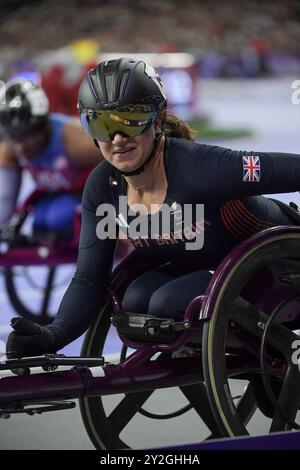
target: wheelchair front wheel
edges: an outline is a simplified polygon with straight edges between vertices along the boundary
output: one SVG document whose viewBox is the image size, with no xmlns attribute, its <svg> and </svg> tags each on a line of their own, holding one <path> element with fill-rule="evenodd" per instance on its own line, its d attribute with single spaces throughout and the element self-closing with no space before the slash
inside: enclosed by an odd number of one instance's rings
<svg viewBox="0 0 300 470">
<path fill-rule="evenodd" d="M 88 434 L 95 447 L 101 449 L 144 448 L 150 447 L 169 446 L 181 443 L 195 442 L 214 437 L 215 438 L 221 436 L 210 408 L 205 385 L 202 381 L 195 385 L 108 396 L 86 397 L 80 400 L 80 408 L 83 421 Z M 107 301 L 94 325 L 90 328 L 85 338 L 81 353 L 85 357 L 95 357 L 103 355 L 107 359 L 118 362 L 126 357 L 126 349 L 117 335 L 115 328 L 111 326 L 110 318 L 112 311 L 111 305 Z M 250 385 L 238 399 L 237 407 L 243 421 L 248 421 L 257 407 Z M 201 369 L 201 360 L 199 356 L 199 369 Z M 159 433 L 157 426 L 159 421 Z"/>
</svg>

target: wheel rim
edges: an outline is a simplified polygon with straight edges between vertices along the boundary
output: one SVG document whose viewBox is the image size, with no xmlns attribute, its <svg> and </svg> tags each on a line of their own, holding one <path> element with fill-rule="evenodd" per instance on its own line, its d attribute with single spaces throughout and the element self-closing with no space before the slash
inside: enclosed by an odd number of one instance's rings
<svg viewBox="0 0 300 470">
<path fill-rule="evenodd" d="M 235 309 L 232 305 L 237 298 L 241 298 L 240 294 L 249 280 L 267 266 L 273 266 L 287 258 L 293 258 L 300 259 L 300 236 L 292 233 L 289 237 L 285 234 L 263 242 L 244 255 L 232 269 L 223 283 L 215 303 L 213 312 L 209 322 L 205 325 L 203 338 L 204 356 L 203 367 L 211 405 L 222 434 L 232 436 L 248 434 L 248 431 L 236 412 L 236 407 L 232 399 L 228 377 L 228 371 L 224 360 L 218 360 L 217 356 L 224 358 L 230 349 L 228 346 L 230 335 L 235 334 L 231 324 L 232 320 L 237 321 L 237 315 L 232 313 Z M 247 331 L 248 339 L 254 332 L 245 330 L 244 335 Z M 255 342 L 259 336 L 258 332 L 253 347 L 255 353 Z M 241 338 L 241 330 L 239 329 L 237 335 Z M 247 377 L 251 382 L 251 373 Z M 253 312 L 258 310 L 254 305 Z M 279 353 L 279 363 L 282 358 Z M 247 346 L 247 353 L 249 357 L 249 350 Z M 245 362 L 248 357 L 245 353 Z M 242 324 L 238 323 L 239 328 Z M 247 343 L 247 335 L 245 340 Z"/>
</svg>

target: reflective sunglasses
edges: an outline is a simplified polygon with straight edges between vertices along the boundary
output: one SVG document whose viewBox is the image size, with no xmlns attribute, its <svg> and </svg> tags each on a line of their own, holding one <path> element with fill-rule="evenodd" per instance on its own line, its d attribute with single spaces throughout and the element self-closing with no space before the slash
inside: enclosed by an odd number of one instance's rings
<svg viewBox="0 0 300 470">
<path fill-rule="evenodd" d="M 105 110 L 83 109 L 80 114 L 81 123 L 84 129 L 95 139 L 101 141 L 112 141 L 118 132 L 126 137 L 135 137 L 146 131 L 154 122 L 158 112 L 152 107 L 145 105 L 133 105 L 117 110 Z"/>
</svg>

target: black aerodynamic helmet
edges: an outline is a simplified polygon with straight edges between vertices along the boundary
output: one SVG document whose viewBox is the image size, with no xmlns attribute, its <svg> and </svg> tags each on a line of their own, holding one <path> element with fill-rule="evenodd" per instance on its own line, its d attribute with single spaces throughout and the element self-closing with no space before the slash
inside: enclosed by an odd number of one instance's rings
<svg viewBox="0 0 300 470">
<path fill-rule="evenodd" d="M 0 89 L 0 125 L 5 133 L 9 134 L 12 138 L 16 137 L 20 137 L 36 129 L 47 121 L 49 110 L 49 101 L 44 91 L 37 84 L 27 79 L 21 78 L 17 78 L 11 80 Z"/>
<path fill-rule="evenodd" d="M 110 140 L 117 131 L 127 136 L 136 136 L 145 131 L 154 121 L 159 111 L 166 107 L 166 97 L 160 77 L 152 66 L 141 60 L 136 60 L 129 58 L 122 58 L 102 62 L 95 68 L 89 71 L 82 82 L 79 90 L 78 107 L 83 127 L 95 140 L 106 141 Z"/>
</svg>

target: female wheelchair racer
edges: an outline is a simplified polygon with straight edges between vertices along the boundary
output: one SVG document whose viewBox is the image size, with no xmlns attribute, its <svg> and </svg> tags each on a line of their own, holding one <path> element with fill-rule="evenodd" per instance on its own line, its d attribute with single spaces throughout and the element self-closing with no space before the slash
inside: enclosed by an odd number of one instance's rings
<svg viewBox="0 0 300 470">
<path fill-rule="evenodd" d="M 255 402 L 267 417 L 276 411 L 272 430 L 279 430 L 291 425 L 299 405 L 294 395 L 298 395 L 299 381 L 295 376 L 295 367 L 287 359 L 292 342 L 299 337 L 292 332 L 299 323 L 297 311 L 298 262 L 299 228 L 289 226 L 298 224 L 299 218 L 295 211 L 259 195 L 277 192 L 296 191 L 299 187 L 299 155 L 236 152 L 226 149 L 193 143 L 187 138 L 192 136 L 187 127 L 165 113 L 165 96 L 159 79 L 151 67 L 140 61 L 122 59 L 103 63 L 89 73 L 81 85 L 79 100 L 82 123 L 100 147 L 106 161 L 97 167 L 89 177 L 83 196 L 83 217 L 77 271 L 63 299 L 57 316 L 51 326 L 40 327 L 23 319 L 16 319 L 8 343 L 9 357 L 21 357 L 55 351 L 76 337 L 91 325 L 83 349 L 84 356 L 98 355 L 103 349 L 112 311 L 107 295 L 111 292 L 111 301 L 117 313 L 114 320 L 127 347 L 145 343 L 134 357 L 126 358 L 126 352 L 122 351 L 120 367 L 107 369 L 105 386 L 91 389 L 93 381 L 84 380 L 84 387 L 92 394 L 117 393 L 118 386 L 124 393 L 137 392 L 125 399 L 122 407 L 107 420 L 98 396 L 82 400 L 85 423 L 98 447 L 120 446 L 119 432 L 133 409 L 145 413 L 142 407 L 152 388 L 179 384 L 198 411 L 201 401 L 201 415 L 214 434 L 221 432 L 228 435 L 243 434 Z M 177 237 L 178 213 L 173 216 L 169 234 L 159 233 L 153 238 L 131 238 L 130 223 L 136 214 L 133 210 L 139 204 L 140 219 L 147 226 L 164 202 L 176 212 L 177 206 L 205 204 L 204 218 L 197 220 L 195 211 L 190 225 L 181 238 Z M 136 249 L 126 264 L 109 280 L 115 244 L 115 238 L 102 238 L 97 227 L 106 218 L 99 216 L 98 208 L 107 203 L 116 210 L 119 230 L 128 229 L 129 238 Z M 179 359 L 164 366 L 163 360 L 187 342 L 196 343 L 189 335 L 200 337 L 202 329 L 197 324 L 190 329 L 194 316 L 204 323 L 203 350 L 204 375 L 210 401 L 218 426 L 218 430 L 211 416 L 203 383 L 191 388 L 193 370 Z M 263 391 L 257 376 L 260 371 L 268 371 L 273 368 L 271 379 L 273 388 L 279 394 L 284 372 L 291 371 L 291 377 L 293 396 L 284 392 L 280 411 Z M 226 376 L 246 377 L 252 387 L 243 394 L 236 413 L 228 392 Z M 204 246 L 198 250 L 184 249 L 191 239 L 186 235 L 198 229 L 205 232 Z M 270 365 L 270 353 L 268 349 L 268 370 L 265 363 L 266 336 L 271 346 L 277 351 Z M 57 382 L 50 379 L 43 396 L 58 393 Z M 156 351 L 161 351 L 160 361 L 144 362 Z M 262 338 L 264 353 L 260 367 L 258 338 Z M 126 195 L 129 209 L 125 215 L 120 197 Z M 283 326 L 272 324 L 273 316 L 279 312 Z M 229 347 L 235 353 L 228 359 L 220 360 Z M 282 312 L 288 302 L 294 302 L 285 317 Z M 131 377 L 129 368 L 138 365 L 138 374 Z M 84 396 L 81 383 L 73 396 Z M 40 389 L 35 391 L 37 397 L 42 397 Z M 198 356 L 197 370 L 201 381 Z M 197 317 L 202 302 L 201 318 Z M 100 427 L 103 440 L 99 442 Z M 242 321 L 236 312 L 242 312 Z M 267 313 L 272 321 L 267 323 Z"/>
<path fill-rule="evenodd" d="M 233 151 L 229 149 L 193 142 L 193 133 L 186 125 L 167 112 L 165 93 L 160 78 L 151 66 L 142 61 L 123 58 L 101 63 L 87 74 L 80 87 L 78 105 L 82 124 L 101 151 L 105 160 L 92 171 L 85 186 L 82 203 L 82 224 L 76 273 L 61 302 L 58 313 L 52 324 L 42 327 L 21 319 L 12 320 L 13 331 L 9 336 L 7 348 L 10 357 L 32 356 L 56 351 L 82 334 L 95 319 L 104 299 L 104 292 L 110 276 L 116 240 L 115 236 L 104 238 L 97 230 L 105 215 L 99 216 L 99 208 L 104 204 L 113 207 L 117 216 L 115 221 L 116 231 L 124 231 L 136 250 L 148 258 L 159 260 L 157 268 L 144 273 L 132 282 L 124 293 L 122 307 L 125 311 L 147 314 L 149 318 L 169 318 L 180 320 L 189 302 L 204 292 L 211 277 L 211 272 L 238 243 L 265 229 L 280 225 L 294 225 L 294 220 L 284 208 L 261 194 L 298 191 L 300 187 L 300 155 L 273 153 Z M 173 208 L 169 234 L 159 231 L 150 236 L 153 215 L 158 214 L 163 204 Z M 140 219 L 148 231 L 141 237 L 133 238 L 129 229 L 137 214 L 137 206 Z M 200 249 L 186 249 L 187 244 L 191 244 L 189 234 L 198 230 L 205 233 L 204 246 Z M 185 224 L 184 213 L 178 221 L 175 208 L 190 205 L 193 209 L 189 225 Z M 204 204 L 204 217 L 198 218 L 196 207 Z M 122 196 L 127 198 L 126 215 L 122 204 Z M 178 237 L 178 225 L 183 235 Z"/>
</svg>

